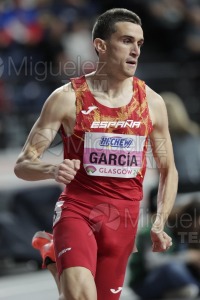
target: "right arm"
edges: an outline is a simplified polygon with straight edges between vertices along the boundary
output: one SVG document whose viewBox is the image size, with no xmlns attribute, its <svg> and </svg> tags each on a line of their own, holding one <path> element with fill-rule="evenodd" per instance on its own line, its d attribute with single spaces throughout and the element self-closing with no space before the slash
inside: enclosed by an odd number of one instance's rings
<svg viewBox="0 0 200 300">
<path fill-rule="evenodd" d="M 50 179 L 54 179 L 59 182 L 67 184 L 73 179 L 76 174 L 76 172 L 79 168 L 79 160 L 65 160 L 60 164 L 54 164 L 42 161 L 41 158 L 44 152 L 49 146 L 54 139 L 64 119 L 66 124 L 70 126 L 70 119 L 73 114 L 74 116 L 75 108 L 75 102 L 74 95 L 70 88 L 66 89 L 62 87 L 52 93 L 45 103 L 43 107 L 40 115 L 33 127 L 21 152 L 17 160 L 14 170 L 17 177 L 25 180 L 32 181 Z"/>
</svg>

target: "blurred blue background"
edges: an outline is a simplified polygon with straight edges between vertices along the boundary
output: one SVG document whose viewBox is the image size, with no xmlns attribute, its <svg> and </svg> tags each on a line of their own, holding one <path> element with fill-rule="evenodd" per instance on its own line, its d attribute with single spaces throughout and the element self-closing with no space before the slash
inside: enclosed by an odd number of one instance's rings
<svg viewBox="0 0 200 300">
<path fill-rule="evenodd" d="M 24 140 L 48 95 L 56 88 L 68 81 L 72 77 L 93 71 L 97 59 L 91 41 L 91 29 L 97 15 L 109 8 L 122 6 L 121 1 L 63 0 L 56 1 L 50 0 L 9 0 L 0 2 L 0 133 L 0 148 L 2 149 L 23 144 Z M 200 5 L 198 0 L 131 0 L 123 0 L 123 6 L 136 12 L 142 19 L 145 41 L 137 73 L 148 84 L 159 93 L 166 90 L 174 91 L 181 97 L 192 120 L 200 122 L 199 80 L 200 74 Z"/>
</svg>

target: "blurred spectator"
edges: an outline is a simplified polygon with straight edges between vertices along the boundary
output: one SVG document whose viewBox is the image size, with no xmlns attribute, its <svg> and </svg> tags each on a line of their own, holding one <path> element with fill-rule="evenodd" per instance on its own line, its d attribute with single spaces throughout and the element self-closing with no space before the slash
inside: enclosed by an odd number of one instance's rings
<svg viewBox="0 0 200 300">
<path fill-rule="evenodd" d="M 7 1 L 1 2 L 0 11 L 0 29 L 1 27 L 0 36 L 1 46 L 3 47 L 7 46 L 13 42 L 16 42 L 20 44 L 33 44 L 38 43 L 42 39 L 43 33 L 41 28 L 38 22 L 38 12 L 34 0 L 24 1 L 26 0 L 13 0 L 11 1 Z"/>
<path fill-rule="evenodd" d="M 191 0 L 190 4 L 188 1 L 187 18 L 187 25 L 185 33 L 185 46 L 188 54 L 188 58 L 191 59 L 200 59 L 200 3 L 194 1 L 192 2 Z"/>
<path fill-rule="evenodd" d="M 169 127 L 173 145 L 175 162 L 179 175 L 179 182 L 178 193 L 187 192 L 200 191 L 200 126 L 196 123 L 191 120 L 181 99 L 177 94 L 169 92 L 160 93 L 166 104 L 168 114 L 169 122 Z"/>
<path fill-rule="evenodd" d="M 169 297 L 194 298 L 197 294 L 197 286 L 200 287 L 200 249 L 199 245 L 200 239 L 200 200 L 194 201 L 183 207 L 178 207 L 178 210 L 173 211 L 168 225 L 168 229 L 174 237 L 174 247 L 172 253 L 154 256 L 154 254 L 149 254 L 151 249 L 145 250 L 142 258 L 144 266 L 143 271 L 143 290 L 148 290 L 150 296 L 144 299 L 151 299 L 150 295 L 154 295 L 154 300 L 157 297 Z M 175 162 L 179 175 L 178 194 L 196 192 L 200 192 L 200 129 L 199 125 L 192 121 L 189 116 L 182 100 L 177 94 L 170 92 L 163 92 L 161 95 L 165 102 L 168 114 L 169 123 L 169 127 L 173 145 Z M 150 211 L 154 213 L 156 206 L 157 186 L 150 191 L 149 200 Z M 138 293 L 142 293 L 141 287 L 135 283 L 136 279 L 132 278 L 132 287 L 138 289 Z M 154 281 L 156 277 L 158 281 L 157 288 L 149 289 L 147 285 L 154 286 Z M 134 267 L 135 261 L 131 267 Z M 169 294 L 166 290 L 171 291 Z M 151 261 L 152 265 L 148 265 Z"/>
<path fill-rule="evenodd" d="M 181 0 L 155 0 L 151 1 L 148 1 L 149 9 L 153 17 L 163 28 L 174 29 L 178 28 L 184 19 L 185 6 Z"/>
<path fill-rule="evenodd" d="M 46 65 L 46 75 L 43 81 L 50 81 L 52 88 L 56 88 L 62 84 L 62 79 L 64 71 L 64 66 L 68 58 L 68 56 L 62 44 L 62 39 L 64 35 L 68 29 L 65 23 L 59 18 L 55 15 L 48 11 L 40 15 L 40 22 L 43 26 L 45 33 L 44 38 L 42 42 L 42 48 L 44 52 L 44 57 Z"/>
<path fill-rule="evenodd" d="M 23 60 L 26 56 L 30 55 L 30 50 L 33 49 L 31 53 L 33 61 L 35 60 L 41 59 L 37 50 L 35 56 L 35 51 L 42 40 L 44 32 L 39 22 L 38 16 L 38 12 L 36 4 L 34 0 L 24 1 L 26 0 L 11 0 L 1 2 L 0 7 L 0 52 L 4 59 L 4 63 L 6 63 L 9 57 L 17 69 L 20 66 Z"/>
<path fill-rule="evenodd" d="M 176 207 L 172 211 L 171 216 L 166 227 L 166 232 L 173 237 L 173 247 L 166 252 L 160 253 L 153 253 L 151 249 L 152 246 L 150 236 L 151 222 L 148 223 L 146 227 L 142 228 L 138 235 L 137 242 L 138 253 L 133 254 L 130 261 L 130 286 L 136 294 L 140 296 L 143 299 L 164 299 L 171 298 L 192 299 L 196 298 L 200 290 L 200 250 L 199 246 L 200 236 L 200 199 L 195 199 L 184 206 Z M 149 216 L 149 220 L 153 221 L 153 217 Z"/>
<path fill-rule="evenodd" d="M 157 57 L 164 55 L 164 59 L 169 60 L 169 58 L 175 56 L 180 55 L 180 47 L 182 51 L 183 35 L 183 31 L 185 24 L 185 6 L 182 0 L 155 0 L 151 1 L 147 1 L 146 6 L 147 4 L 147 9 L 149 16 L 151 20 L 149 23 L 152 33 L 151 38 L 153 37 L 153 42 L 157 48 Z"/>
<path fill-rule="evenodd" d="M 40 45 L 44 37 L 44 31 L 39 21 L 39 16 L 35 0 L 24 1 L 26 0 L 11 0 L 7 1 L 1 2 L 0 9 L 0 54 L 4 67 L 4 71 L 2 74 L 2 78 L 5 82 L 6 85 L 11 84 L 11 82 L 14 90 L 13 97 L 11 100 L 13 105 L 13 112 L 19 112 L 23 108 L 27 107 L 30 104 L 25 97 L 23 93 L 23 89 L 31 76 L 33 76 L 33 70 L 35 63 L 43 59 L 42 53 Z M 31 90 L 29 94 L 31 97 Z M 32 109 L 34 111 L 34 105 Z"/>
<path fill-rule="evenodd" d="M 12 106 L 10 102 L 10 100 L 6 93 L 6 88 L 4 83 L 1 79 L 0 82 L 0 149 L 2 149 L 6 148 L 7 144 L 6 127 L 6 120 L 7 116 L 6 115 L 12 111 Z"/>
<path fill-rule="evenodd" d="M 65 73 L 70 77 L 74 77 L 94 71 L 96 65 L 97 57 L 92 44 L 90 26 L 89 22 L 85 19 L 81 19 L 73 24 L 71 32 L 67 34 L 63 37 L 63 44 L 65 51 L 68 56 L 68 62 L 66 62 L 66 68 Z"/>
<path fill-rule="evenodd" d="M 169 125 L 170 132 L 172 136 L 182 135 L 189 134 L 193 136 L 199 136 L 200 134 L 200 127 L 197 123 L 193 122 L 190 118 L 183 102 L 181 98 L 175 93 L 168 91 L 160 93 L 161 97 L 164 99 L 168 113 Z"/>
<path fill-rule="evenodd" d="M 200 192 L 200 126 L 196 123 L 191 120 L 187 112 L 183 102 L 181 98 L 176 94 L 172 92 L 164 92 L 160 94 L 165 102 L 168 114 L 169 124 L 169 128 L 171 136 L 173 147 L 175 163 L 179 174 L 178 193 L 179 194 L 183 193 Z M 157 187 L 151 189 L 149 196 L 150 205 L 156 205 Z"/>
</svg>

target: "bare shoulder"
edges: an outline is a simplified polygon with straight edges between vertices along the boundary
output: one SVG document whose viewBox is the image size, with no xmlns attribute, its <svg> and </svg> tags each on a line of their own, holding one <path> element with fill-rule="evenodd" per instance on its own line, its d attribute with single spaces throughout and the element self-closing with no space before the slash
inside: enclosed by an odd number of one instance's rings
<svg viewBox="0 0 200 300">
<path fill-rule="evenodd" d="M 167 119 L 167 113 L 165 104 L 163 98 L 157 93 L 148 86 L 146 86 L 146 92 L 147 100 L 149 108 L 151 119 L 154 126 L 160 124 L 158 123 L 165 121 L 163 120 Z"/>
<path fill-rule="evenodd" d="M 71 83 L 68 83 L 58 88 L 52 92 L 52 93 L 45 102 L 43 110 L 52 111 L 55 113 L 67 114 L 66 117 L 69 113 L 70 116 L 71 111 L 74 110 L 75 104 L 75 94 L 73 89 Z"/>
</svg>

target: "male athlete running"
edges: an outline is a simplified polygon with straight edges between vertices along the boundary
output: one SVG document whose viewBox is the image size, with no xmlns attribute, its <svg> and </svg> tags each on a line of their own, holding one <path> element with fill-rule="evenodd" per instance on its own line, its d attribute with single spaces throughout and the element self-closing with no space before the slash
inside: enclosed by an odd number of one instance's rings
<svg viewBox="0 0 200 300">
<path fill-rule="evenodd" d="M 140 19 L 134 12 L 120 8 L 105 11 L 97 20 L 93 29 L 93 43 L 99 59 L 96 71 L 88 75 L 72 79 L 71 82 L 59 88 L 52 93 L 45 103 L 40 116 L 33 127 L 15 166 L 15 173 L 20 178 L 33 181 L 37 180 L 52 179 L 66 186 L 56 205 L 53 229 L 53 241 L 44 233 L 44 243 L 42 253 L 44 260 L 50 252 L 50 259 L 56 259 L 56 266 L 49 263 L 51 270 L 57 281 L 60 288 L 60 299 L 71 300 L 77 299 L 86 300 L 115 300 L 119 299 L 123 284 L 126 267 L 129 256 L 133 251 L 136 234 L 140 203 L 143 197 L 143 183 L 146 167 L 146 160 L 147 140 L 150 139 L 154 157 L 157 163 L 160 174 L 157 215 L 153 224 L 151 232 L 153 251 L 166 251 L 172 244 L 171 238 L 164 232 L 164 226 L 173 206 L 177 189 L 177 175 L 169 132 L 166 109 L 162 98 L 141 80 L 133 76 L 136 70 L 141 49 L 144 39 Z M 59 164 L 52 164 L 39 159 L 53 140 L 58 130 L 61 130 L 64 148 L 64 160 Z M 49 249 L 54 242 L 55 258 Z"/>
</svg>

